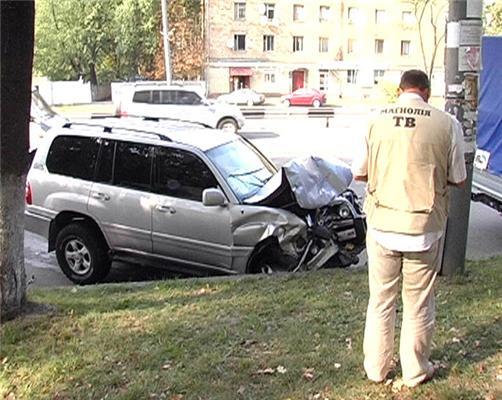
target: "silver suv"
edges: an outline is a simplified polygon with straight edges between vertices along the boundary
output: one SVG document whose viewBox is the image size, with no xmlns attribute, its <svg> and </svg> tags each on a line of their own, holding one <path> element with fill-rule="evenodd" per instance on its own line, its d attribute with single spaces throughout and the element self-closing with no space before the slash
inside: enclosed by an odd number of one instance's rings
<svg viewBox="0 0 502 400">
<path fill-rule="evenodd" d="M 225 130 L 235 133 L 244 126 L 244 117 L 240 109 L 234 105 L 212 102 L 207 99 L 195 90 L 184 86 L 169 85 L 160 83 L 141 83 L 123 87 L 120 96 L 120 102 L 117 108 L 117 114 L 121 116 L 128 116 L 175 119 L 199 123 L 211 128 L 216 128 Z"/>
<path fill-rule="evenodd" d="M 26 194 L 26 229 L 47 237 L 49 251 L 55 250 L 60 267 L 69 279 L 78 284 L 94 283 L 103 279 L 109 271 L 112 259 L 117 259 L 187 270 L 194 274 L 264 272 L 321 266 L 335 257 L 339 266 L 354 262 L 364 240 L 364 221 L 351 193 L 334 198 L 329 206 L 310 211 L 302 208 L 292 195 L 291 187 L 280 171 L 250 143 L 238 135 L 188 124 L 147 121 L 126 118 L 74 123 L 52 130 L 39 147 L 28 175 Z M 313 225 L 313 219 L 324 226 L 322 232 Z M 319 231 L 325 236 L 313 241 Z"/>
</svg>

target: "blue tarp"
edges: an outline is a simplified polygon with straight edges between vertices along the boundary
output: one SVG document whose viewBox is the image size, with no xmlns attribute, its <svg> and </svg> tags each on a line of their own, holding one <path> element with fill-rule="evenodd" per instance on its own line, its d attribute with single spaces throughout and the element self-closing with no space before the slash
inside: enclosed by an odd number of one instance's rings
<svg viewBox="0 0 502 400">
<path fill-rule="evenodd" d="M 488 165 L 488 171 L 494 174 L 502 176 L 502 37 L 487 37 L 482 38 L 482 69 L 480 79 L 480 99 L 478 109 L 478 120 L 477 147 L 490 153 Z"/>
</svg>

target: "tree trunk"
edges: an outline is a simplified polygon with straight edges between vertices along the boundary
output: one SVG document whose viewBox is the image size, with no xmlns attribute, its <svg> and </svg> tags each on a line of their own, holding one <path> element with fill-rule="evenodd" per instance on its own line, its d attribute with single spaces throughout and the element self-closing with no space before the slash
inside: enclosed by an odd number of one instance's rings
<svg viewBox="0 0 502 400">
<path fill-rule="evenodd" d="M 2 0 L 0 12 L 1 26 L 1 98 L 0 107 L 1 111 L 0 138 L 0 321 L 14 317 L 21 311 L 26 299 L 26 279 L 24 263 L 24 192 L 28 162 L 29 136 L 29 123 L 31 99 L 31 85 L 34 32 L 34 1 L 8 1 Z"/>
</svg>

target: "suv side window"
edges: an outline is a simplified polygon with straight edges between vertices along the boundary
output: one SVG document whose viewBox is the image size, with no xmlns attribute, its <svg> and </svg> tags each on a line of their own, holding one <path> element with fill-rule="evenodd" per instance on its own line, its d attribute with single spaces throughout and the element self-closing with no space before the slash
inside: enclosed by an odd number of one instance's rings
<svg viewBox="0 0 502 400">
<path fill-rule="evenodd" d="M 195 155 L 185 150 L 162 147 L 156 147 L 155 167 L 154 192 L 161 194 L 201 202 L 202 200 L 202 192 L 207 188 L 213 188 L 219 185 L 213 174 L 202 160 Z"/>
<path fill-rule="evenodd" d="M 96 171 L 96 182 L 105 183 L 111 184 L 113 179 L 113 163 L 115 152 L 115 148 L 116 142 L 111 140 L 103 139 L 99 139 L 101 145 Z"/>
<path fill-rule="evenodd" d="M 151 191 L 151 186 L 152 153 L 152 146 L 148 145 L 128 142 L 122 142 L 118 141 L 116 147 L 114 169 L 114 176 L 113 181 L 115 185 L 143 191 Z"/>
<path fill-rule="evenodd" d="M 99 146 L 98 138 L 73 136 L 58 136 L 53 141 L 49 150 L 46 163 L 47 169 L 52 173 L 63 175 L 86 180 L 93 180 L 94 173 Z"/>
<path fill-rule="evenodd" d="M 162 90 L 161 93 L 161 103 L 164 104 L 176 104 L 176 92 L 171 90 Z"/>
<path fill-rule="evenodd" d="M 150 99 L 151 98 L 150 93 L 152 93 L 148 90 L 143 90 L 145 91 L 138 91 L 134 93 L 133 99 L 132 101 L 136 103 L 149 103 L 151 102 Z"/>
<path fill-rule="evenodd" d="M 177 91 L 177 100 L 176 104 L 185 105 L 200 105 L 201 103 L 201 99 L 196 93 L 187 91 Z"/>
</svg>

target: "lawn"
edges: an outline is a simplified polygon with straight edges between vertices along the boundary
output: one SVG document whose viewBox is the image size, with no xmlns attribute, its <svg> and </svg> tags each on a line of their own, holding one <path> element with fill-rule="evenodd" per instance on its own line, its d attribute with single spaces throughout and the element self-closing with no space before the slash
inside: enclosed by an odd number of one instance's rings
<svg viewBox="0 0 502 400">
<path fill-rule="evenodd" d="M 469 399 L 493 400 L 502 397 L 502 359 L 501 288 L 502 258 L 468 263 L 466 275 L 452 280 L 440 279 L 437 298 L 438 320 L 432 358 L 440 368 L 436 379 L 415 389 L 400 388 L 391 381 L 386 384 L 372 384 L 365 380 L 362 364 L 362 337 L 367 296 L 367 275 L 365 271 L 336 270 L 267 277 L 257 276 L 234 279 L 197 279 L 164 281 L 139 284 L 109 284 L 83 288 L 39 289 L 29 292 L 29 301 L 52 306 L 48 313 L 28 315 L 1 326 L 0 373 L 0 397 L 11 399 L 204 399 L 227 400 L 250 399 Z"/>
</svg>

